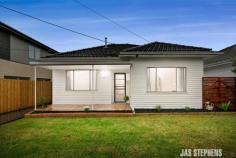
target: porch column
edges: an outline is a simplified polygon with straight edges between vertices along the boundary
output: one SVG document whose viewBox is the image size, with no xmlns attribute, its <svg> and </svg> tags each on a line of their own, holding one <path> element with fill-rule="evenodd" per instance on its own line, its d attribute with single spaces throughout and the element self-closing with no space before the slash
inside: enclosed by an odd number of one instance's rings
<svg viewBox="0 0 236 158">
<path fill-rule="evenodd" d="M 37 97 L 36 99 L 37 95 L 36 93 L 37 91 L 37 68 L 38 67 L 34 66 L 34 109 L 36 112 L 37 108 Z"/>
</svg>

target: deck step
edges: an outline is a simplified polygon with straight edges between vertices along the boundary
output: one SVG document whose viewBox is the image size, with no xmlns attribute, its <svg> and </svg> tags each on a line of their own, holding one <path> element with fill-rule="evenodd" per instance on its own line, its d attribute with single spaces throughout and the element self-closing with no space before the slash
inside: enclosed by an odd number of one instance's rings
<svg viewBox="0 0 236 158">
<path fill-rule="evenodd" d="M 131 112 L 60 112 L 56 113 L 54 112 L 50 113 L 50 112 L 43 113 L 39 113 L 29 112 L 24 115 L 26 119 L 27 118 L 43 118 L 60 117 L 117 117 L 132 116 L 135 114 Z"/>
</svg>

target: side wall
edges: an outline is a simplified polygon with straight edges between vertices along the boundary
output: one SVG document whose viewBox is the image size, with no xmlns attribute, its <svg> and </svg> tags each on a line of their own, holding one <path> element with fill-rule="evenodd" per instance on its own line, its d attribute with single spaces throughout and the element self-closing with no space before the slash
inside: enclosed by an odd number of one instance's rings
<svg viewBox="0 0 236 158">
<path fill-rule="evenodd" d="M 35 45 L 31 44 L 26 41 L 19 38 L 13 35 L 11 35 L 10 38 L 10 60 L 13 61 L 20 63 L 29 64 L 30 59 L 29 58 L 29 46 L 31 45 L 35 47 L 36 47 Z M 41 57 L 46 56 L 51 54 L 46 51 L 37 47 L 40 51 L 40 55 Z"/>
<path fill-rule="evenodd" d="M 6 60 L 0 59 L 0 78 L 4 78 L 4 76 L 13 76 L 26 77 L 30 77 L 32 81 L 34 78 L 34 70 L 33 66 L 28 65 L 24 64 L 21 64 L 14 62 Z M 51 71 L 52 70 L 49 70 L 41 68 L 37 68 L 37 78 L 43 78 L 50 79 L 52 78 Z"/>
<path fill-rule="evenodd" d="M 231 64 L 227 65 L 225 65 L 212 68 L 208 68 L 206 69 L 205 67 L 204 72 L 204 76 L 207 77 L 236 77 L 236 74 L 231 71 L 233 68 Z"/>
<path fill-rule="evenodd" d="M 9 33 L 4 31 L 0 29 L 0 58 L 6 59 L 9 60 L 10 58 L 10 35 Z"/>
<path fill-rule="evenodd" d="M 131 70 L 131 104 L 132 108 L 141 109 L 152 109 L 161 104 L 161 108 L 166 109 L 180 109 L 184 108 L 188 106 L 192 108 L 201 109 L 202 107 L 202 88 L 203 66 L 203 59 L 198 59 L 184 58 L 186 59 L 177 58 L 173 59 L 169 58 L 158 58 L 156 59 L 138 59 L 134 61 Z M 187 92 L 147 92 L 147 67 L 186 67 L 187 74 Z"/>
</svg>

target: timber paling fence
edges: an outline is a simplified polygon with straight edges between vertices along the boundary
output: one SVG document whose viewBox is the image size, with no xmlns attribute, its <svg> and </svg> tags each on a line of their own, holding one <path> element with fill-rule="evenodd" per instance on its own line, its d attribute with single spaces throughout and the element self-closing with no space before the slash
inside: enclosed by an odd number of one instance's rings
<svg viewBox="0 0 236 158">
<path fill-rule="evenodd" d="M 29 108 L 34 106 L 34 86 L 34 81 L 30 80 L 20 80 L 4 79 L 0 79 L 0 114 L 19 110 Z M 41 98 L 42 96 L 46 97 L 46 103 L 49 104 L 52 102 L 52 82 L 50 81 L 37 81 L 37 89 L 36 87 L 37 93 L 36 91 L 37 97 L 36 95 L 37 101 L 37 105 L 41 105 Z"/>
</svg>

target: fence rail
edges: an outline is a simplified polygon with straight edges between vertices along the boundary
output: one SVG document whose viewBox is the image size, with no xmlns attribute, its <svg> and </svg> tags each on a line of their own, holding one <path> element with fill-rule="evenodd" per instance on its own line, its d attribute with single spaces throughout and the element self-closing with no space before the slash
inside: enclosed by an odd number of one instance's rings
<svg viewBox="0 0 236 158">
<path fill-rule="evenodd" d="M 34 103 L 34 81 L 28 80 L 18 80 L 4 79 L 0 79 L 0 113 L 4 113 L 14 111 L 31 107 L 33 107 Z M 40 103 L 41 97 L 44 96 L 46 97 L 46 103 L 48 104 L 52 102 L 52 82 L 50 81 L 37 81 L 37 93 L 36 91 L 37 97 L 37 105 L 41 104 Z"/>
</svg>

